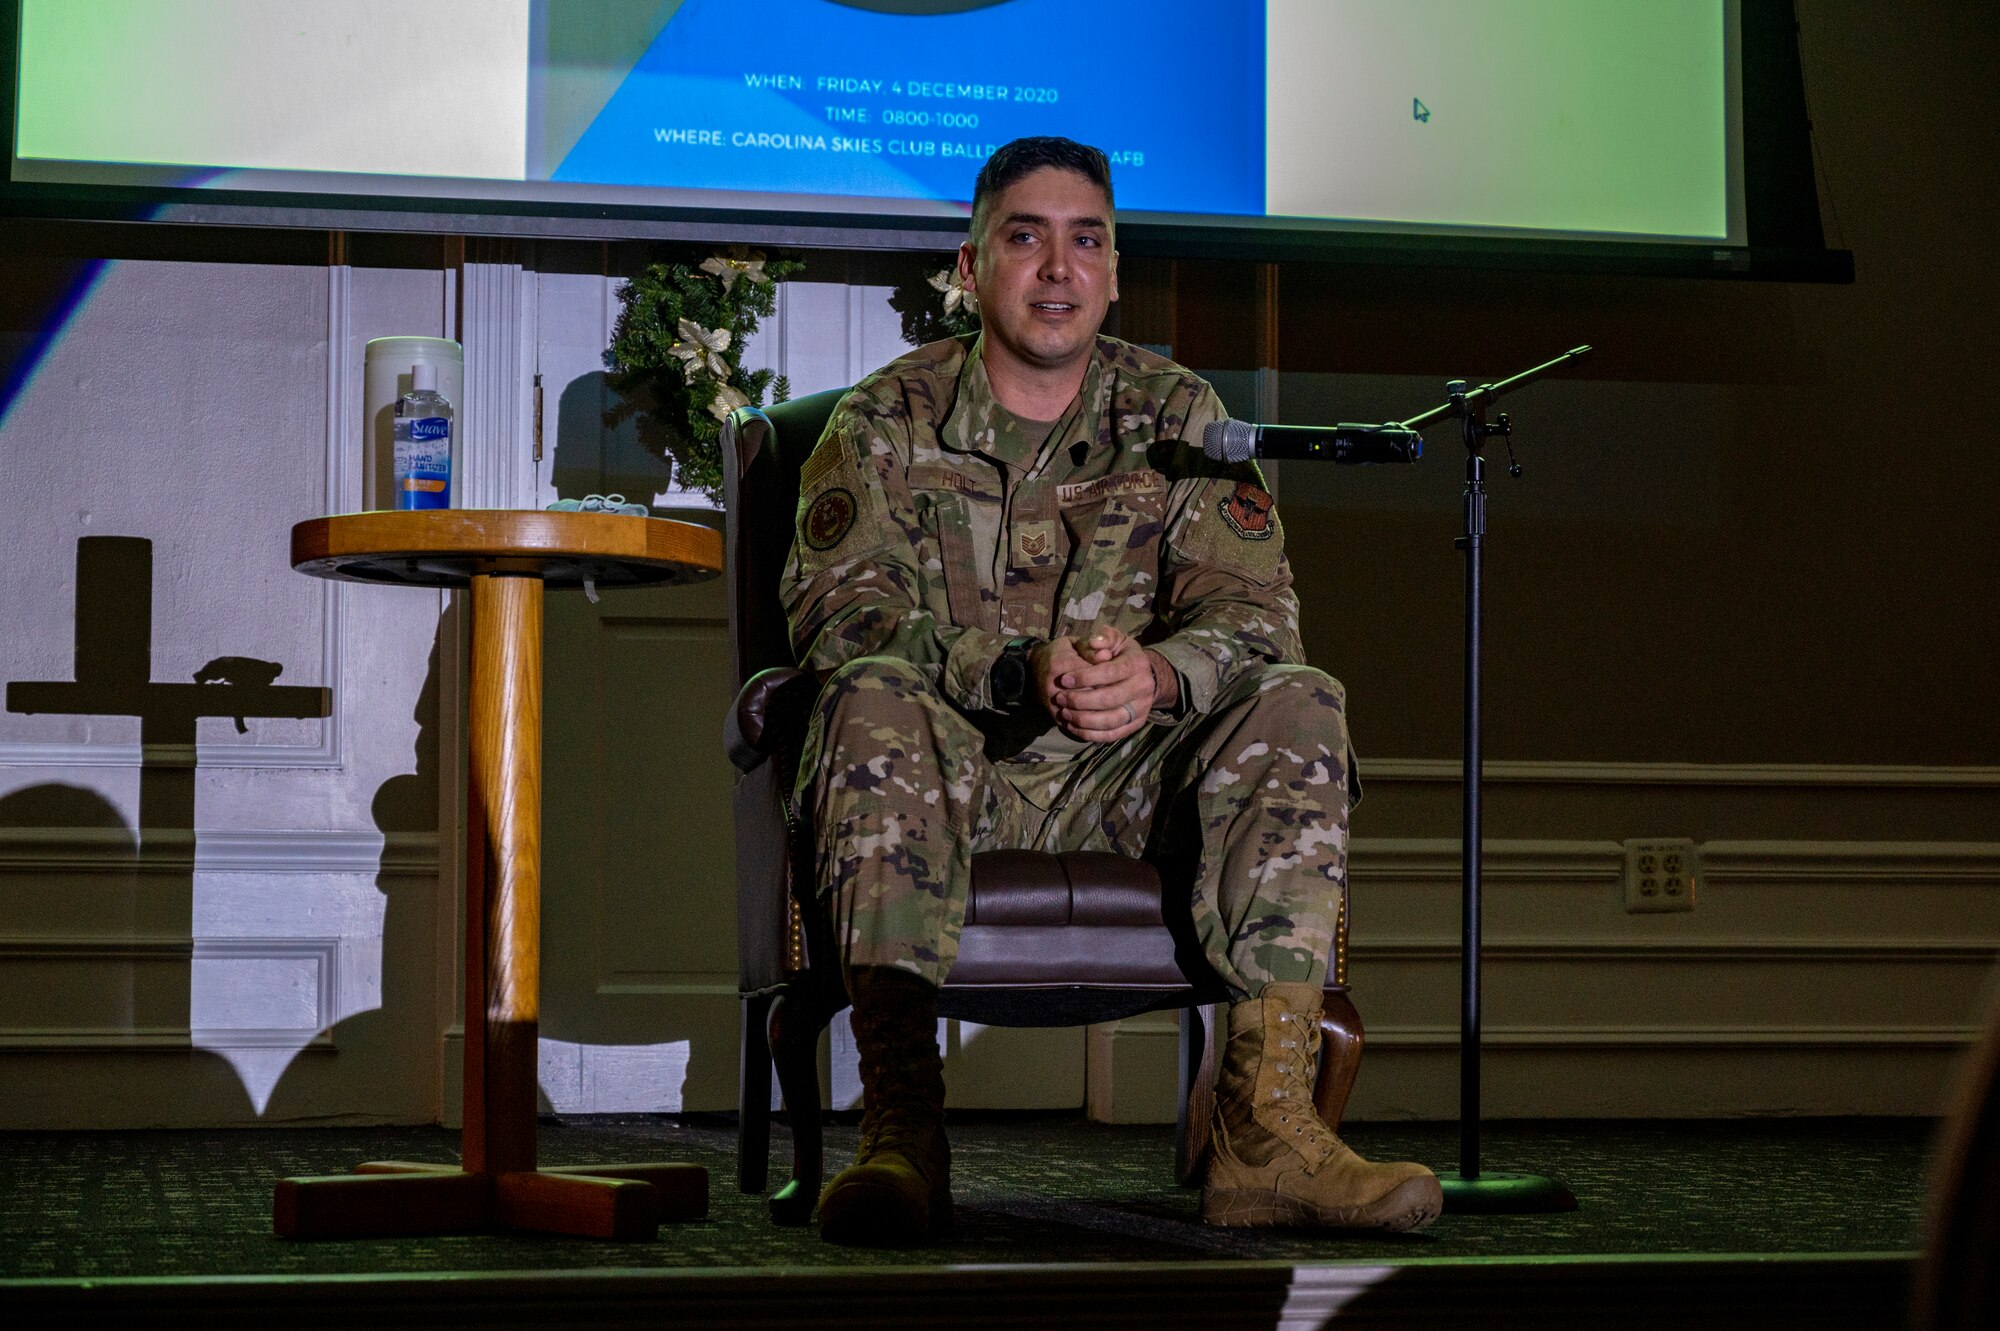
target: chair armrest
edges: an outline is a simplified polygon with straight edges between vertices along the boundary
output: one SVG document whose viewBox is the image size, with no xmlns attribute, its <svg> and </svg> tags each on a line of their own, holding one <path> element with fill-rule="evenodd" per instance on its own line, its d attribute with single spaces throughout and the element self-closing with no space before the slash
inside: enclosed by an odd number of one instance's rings
<svg viewBox="0 0 2000 1331">
<path fill-rule="evenodd" d="M 816 674 L 795 668 L 785 667 L 763 670 L 746 682 L 725 717 L 723 740 L 730 761 L 741 772 L 748 773 L 787 745 L 801 740 L 822 683 Z"/>
</svg>

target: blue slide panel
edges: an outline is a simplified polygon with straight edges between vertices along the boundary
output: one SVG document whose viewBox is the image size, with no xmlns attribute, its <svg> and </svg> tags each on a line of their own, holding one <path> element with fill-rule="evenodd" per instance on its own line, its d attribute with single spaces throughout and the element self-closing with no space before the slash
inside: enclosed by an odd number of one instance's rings
<svg viewBox="0 0 2000 1331">
<path fill-rule="evenodd" d="M 966 202 L 978 167 L 994 147 L 1022 135 L 1059 134 L 1096 144 L 1112 156 L 1118 206 L 1125 209 L 1261 215 L 1265 207 L 1264 5 L 1191 0 L 1018 0 L 927 15 L 885 13 L 835 0 L 685 0 L 553 174 L 559 181 Z"/>
</svg>

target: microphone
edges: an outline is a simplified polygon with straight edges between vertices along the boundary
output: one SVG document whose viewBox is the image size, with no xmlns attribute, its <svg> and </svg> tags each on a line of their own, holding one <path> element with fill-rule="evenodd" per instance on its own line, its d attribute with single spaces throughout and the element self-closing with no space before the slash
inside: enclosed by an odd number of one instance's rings
<svg viewBox="0 0 2000 1331">
<path fill-rule="evenodd" d="M 1232 463 L 1244 461 L 1254 456 L 1275 459 L 1316 459 L 1351 465 L 1415 462 L 1422 454 L 1422 434 L 1393 423 L 1379 425 L 1342 423 L 1326 427 L 1261 425 L 1230 419 L 1208 423 L 1203 433 L 1203 450 L 1210 458 Z"/>
</svg>

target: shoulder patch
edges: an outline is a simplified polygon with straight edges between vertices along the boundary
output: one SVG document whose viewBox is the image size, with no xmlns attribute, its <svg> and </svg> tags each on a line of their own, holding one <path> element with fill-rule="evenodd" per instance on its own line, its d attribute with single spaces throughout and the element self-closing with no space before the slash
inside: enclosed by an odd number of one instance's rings
<svg viewBox="0 0 2000 1331">
<path fill-rule="evenodd" d="M 1268 492 L 1253 482 L 1217 477 L 1180 483 L 1194 487 L 1194 493 L 1169 536 L 1169 546 L 1178 559 L 1228 570 L 1256 585 L 1267 585 L 1283 571 L 1283 526 Z"/>
<path fill-rule="evenodd" d="M 883 533 L 878 506 L 873 501 L 862 466 L 858 465 L 848 439 L 830 433 L 803 466 L 796 520 L 797 548 L 802 571 L 812 573 L 836 563 L 864 556 L 881 547 Z"/>
<path fill-rule="evenodd" d="M 812 549 L 823 552 L 836 548 L 852 528 L 858 511 L 857 501 L 852 493 L 844 487 L 835 486 L 822 491 L 812 502 L 801 525 L 801 536 Z"/>
<path fill-rule="evenodd" d="M 1272 512 L 1273 501 L 1268 492 L 1248 482 L 1237 482 L 1233 493 L 1224 496 L 1216 507 L 1223 520 L 1240 539 L 1262 541 L 1270 539 L 1273 531 Z"/>
</svg>

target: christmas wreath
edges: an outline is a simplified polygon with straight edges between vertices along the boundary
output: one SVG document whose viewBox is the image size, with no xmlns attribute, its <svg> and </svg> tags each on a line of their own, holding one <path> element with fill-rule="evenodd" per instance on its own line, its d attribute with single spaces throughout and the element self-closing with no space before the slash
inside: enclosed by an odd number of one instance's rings
<svg viewBox="0 0 2000 1331">
<path fill-rule="evenodd" d="M 620 290 L 621 309 L 606 358 L 613 386 L 630 401 L 649 399 L 647 411 L 663 431 L 678 485 L 720 502 L 723 480 L 719 443 L 721 424 L 737 406 L 763 406 L 767 390 L 777 402 L 790 396 L 787 380 L 768 368 L 745 372 L 741 363 L 745 343 L 774 308 L 776 283 L 803 270 L 804 263 L 745 250 L 704 256 L 678 255 L 651 263 Z"/>
</svg>

